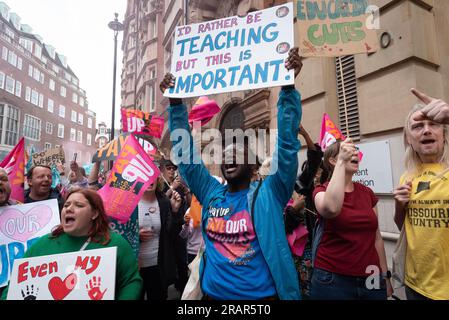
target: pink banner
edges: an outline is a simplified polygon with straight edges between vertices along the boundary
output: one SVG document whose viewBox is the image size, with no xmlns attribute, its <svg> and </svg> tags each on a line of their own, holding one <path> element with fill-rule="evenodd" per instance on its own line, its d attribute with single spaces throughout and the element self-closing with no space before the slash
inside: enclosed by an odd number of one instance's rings
<svg viewBox="0 0 449 320">
<path fill-rule="evenodd" d="M 145 191 L 156 179 L 160 173 L 158 169 L 133 135 L 129 135 L 126 139 L 124 144 L 104 187 L 98 191 L 103 200 L 107 214 L 122 223 L 126 223 L 129 219 Z"/>
<path fill-rule="evenodd" d="M 122 108 L 121 111 L 122 116 L 122 120 L 123 132 L 127 132 L 132 133 L 138 135 L 148 135 L 161 139 L 164 127 L 164 118 L 159 116 L 154 116 L 149 113 L 144 112 L 139 110 L 126 109 Z"/>
<path fill-rule="evenodd" d="M 22 137 L 19 142 L 15 147 L 6 157 L 0 164 L 0 167 L 4 168 L 8 174 L 9 180 L 11 187 L 11 194 L 10 198 L 23 203 L 24 201 L 24 167 L 25 163 L 24 138 Z"/>
</svg>

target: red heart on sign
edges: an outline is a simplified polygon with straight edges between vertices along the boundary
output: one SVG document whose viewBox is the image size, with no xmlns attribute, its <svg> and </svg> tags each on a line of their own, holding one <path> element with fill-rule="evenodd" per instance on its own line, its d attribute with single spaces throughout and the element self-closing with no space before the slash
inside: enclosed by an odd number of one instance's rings
<svg viewBox="0 0 449 320">
<path fill-rule="evenodd" d="M 55 300 L 63 300 L 75 287 L 77 282 L 77 278 L 76 274 L 73 273 L 69 275 L 63 280 L 59 277 L 55 277 L 50 280 L 48 286 L 50 292 L 54 299 Z"/>
</svg>

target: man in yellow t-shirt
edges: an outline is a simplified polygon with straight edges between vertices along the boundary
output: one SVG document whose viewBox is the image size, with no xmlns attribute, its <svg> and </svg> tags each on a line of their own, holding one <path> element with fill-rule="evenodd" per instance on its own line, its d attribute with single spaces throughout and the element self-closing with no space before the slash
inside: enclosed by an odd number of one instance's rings
<svg viewBox="0 0 449 320">
<path fill-rule="evenodd" d="M 406 294 L 408 300 L 424 299 L 449 300 L 449 152 L 448 148 L 449 138 L 449 105 L 443 101 L 432 98 L 412 88 L 413 93 L 427 105 L 416 105 L 409 114 L 404 129 L 404 141 L 406 149 L 406 171 L 400 180 L 400 184 L 394 191 L 396 205 L 395 216 L 395 222 L 400 230 L 405 224 L 405 232 L 407 240 L 407 247 L 405 273 Z"/>
</svg>

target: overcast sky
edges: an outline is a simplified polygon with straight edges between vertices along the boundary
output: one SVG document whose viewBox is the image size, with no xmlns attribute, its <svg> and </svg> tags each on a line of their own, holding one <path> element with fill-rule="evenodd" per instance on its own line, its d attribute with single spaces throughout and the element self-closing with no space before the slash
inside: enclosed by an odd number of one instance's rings
<svg viewBox="0 0 449 320">
<path fill-rule="evenodd" d="M 119 21 L 123 22 L 127 1 L 123 0 L 0 0 L 4 2 L 11 8 L 11 12 L 17 13 L 21 18 L 21 24 L 27 24 L 33 29 L 33 33 L 40 35 L 43 39 L 44 43 L 52 45 L 58 53 L 66 56 L 68 64 L 80 80 L 80 87 L 86 91 L 90 109 L 97 113 L 97 123 L 103 121 L 110 125 L 112 114 L 112 84 L 114 43 L 113 38 L 113 31 L 108 28 L 108 23 L 114 19 L 114 12 L 119 13 Z M 119 127 L 120 111 L 119 113 L 121 87 L 122 53 L 121 49 L 122 39 L 121 32 L 118 41 L 116 108 L 116 115 L 115 128 Z"/>
</svg>

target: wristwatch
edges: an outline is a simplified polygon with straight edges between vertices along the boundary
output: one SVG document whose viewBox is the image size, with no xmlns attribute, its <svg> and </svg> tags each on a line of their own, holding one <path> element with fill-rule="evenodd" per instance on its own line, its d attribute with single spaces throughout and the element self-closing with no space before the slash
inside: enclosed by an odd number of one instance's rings
<svg viewBox="0 0 449 320">
<path fill-rule="evenodd" d="M 392 275 L 390 271 L 385 272 L 381 273 L 381 277 L 384 279 L 391 279 Z"/>
</svg>

